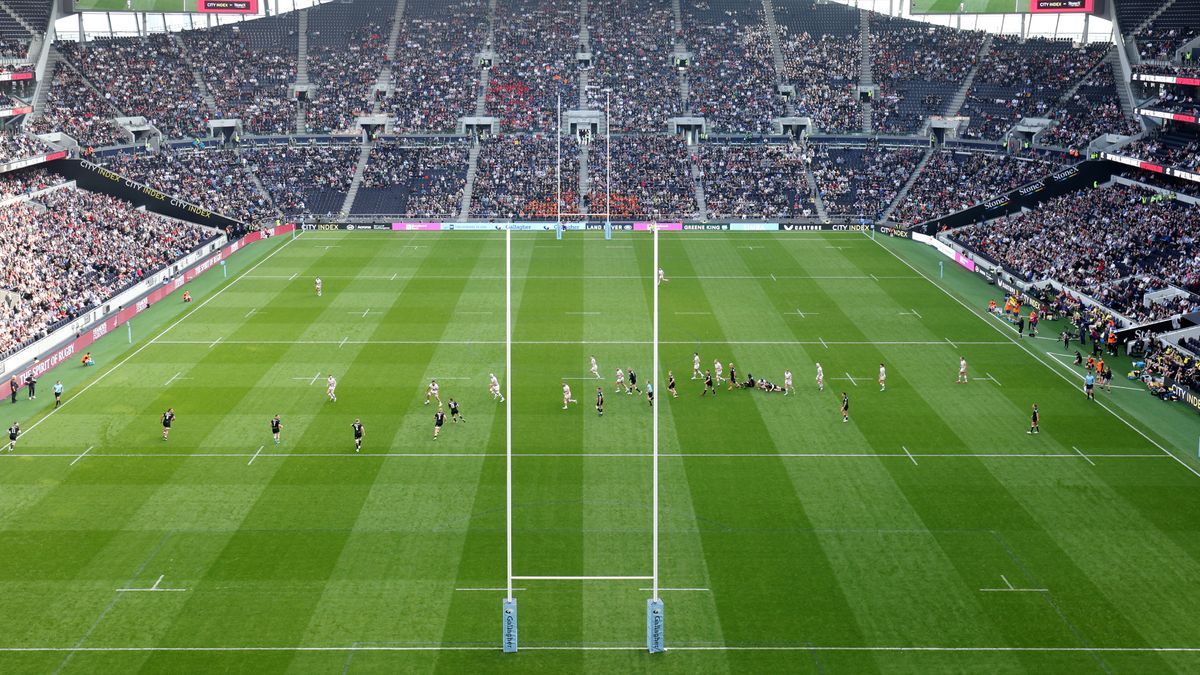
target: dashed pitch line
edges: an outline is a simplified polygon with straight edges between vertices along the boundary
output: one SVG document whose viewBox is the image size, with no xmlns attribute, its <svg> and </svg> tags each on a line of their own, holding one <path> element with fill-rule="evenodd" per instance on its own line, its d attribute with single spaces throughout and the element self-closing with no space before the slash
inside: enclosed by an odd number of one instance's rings
<svg viewBox="0 0 1200 675">
<path fill-rule="evenodd" d="M 947 343 L 953 348 L 957 350 L 958 348 L 957 344 L 956 344 L 948 338 L 945 338 L 945 342 Z"/>
<path fill-rule="evenodd" d="M 543 576 L 513 575 L 512 580 L 524 580 L 528 581 L 532 580 L 543 581 L 639 581 L 654 580 L 653 576 L 606 576 L 572 575 L 562 576 L 553 575 Z"/>
<path fill-rule="evenodd" d="M 986 379 L 992 382 L 998 386 L 1002 386 L 996 378 L 989 373 L 991 372 L 985 372 L 986 378 L 978 378 L 981 379 Z"/>
<path fill-rule="evenodd" d="M 255 315 L 258 311 L 258 309 L 256 308 L 251 308 L 244 316 L 245 319 L 248 319 Z"/>
<path fill-rule="evenodd" d="M 248 466 L 253 464 L 254 462 L 259 456 L 262 451 L 265 447 L 264 445 L 257 450 L 247 463 Z"/>
<path fill-rule="evenodd" d="M 847 379 L 850 381 L 853 386 L 857 386 L 857 383 L 854 377 L 852 376 L 847 372 L 845 374 Z"/>
<path fill-rule="evenodd" d="M 917 461 L 910 452 L 907 448 L 902 446 L 902 448 L 905 454 L 915 466 L 919 465 Z"/>
<path fill-rule="evenodd" d="M 74 465 L 78 462 L 92 450 L 96 446 L 89 446 L 84 452 L 78 455 L 75 459 L 70 462 L 70 466 Z"/>
<path fill-rule="evenodd" d="M 189 589 L 183 588 L 164 588 L 159 586 L 165 577 L 165 573 L 156 580 L 152 587 L 146 588 L 121 588 L 115 589 L 115 592 L 123 593 L 124 592 L 185 592 Z"/>
<path fill-rule="evenodd" d="M 341 342 L 339 344 L 339 349 L 344 346 L 347 340 L 348 340 L 348 336 L 343 338 Z"/>
<path fill-rule="evenodd" d="M 820 645 L 804 644 L 762 645 L 671 644 L 668 651 L 713 652 L 785 652 L 906 653 L 1090 653 L 1147 654 L 1164 653 L 1193 654 L 1200 653 L 1200 646 L 1178 646 L 1166 647 L 1144 646 L 1131 647 L 1115 646 L 1054 646 L 922 645 Z M 497 652 L 499 647 L 494 646 L 432 643 L 426 645 L 354 644 L 349 645 L 243 646 L 76 646 L 0 646 L 0 653 L 297 653 L 413 652 Z M 531 645 L 523 643 L 520 649 L 524 651 L 551 651 L 574 652 L 603 651 L 646 652 L 646 645 Z M 1041 589 L 1021 589 L 1035 592 Z"/>
<path fill-rule="evenodd" d="M 1081 457 L 1086 461 L 1093 466 L 1096 466 L 1096 463 L 1091 460 L 1089 456 L 1085 454 L 1076 447 L 1072 445 L 1072 449 Z"/>
<path fill-rule="evenodd" d="M 223 341 L 223 337 L 218 337 L 208 345 L 210 349 L 216 346 Z"/>
<path fill-rule="evenodd" d="M 169 386 L 177 379 L 182 375 L 182 372 L 178 372 L 171 377 L 168 381 L 164 383 L 163 387 Z"/>
<path fill-rule="evenodd" d="M 1000 576 L 1005 585 L 1005 588 L 984 588 L 978 589 L 982 592 L 1030 592 L 1045 593 L 1049 590 L 1045 588 L 1018 588 L 1013 586 L 1006 577 L 1005 575 L 1001 574 Z"/>
</svg>

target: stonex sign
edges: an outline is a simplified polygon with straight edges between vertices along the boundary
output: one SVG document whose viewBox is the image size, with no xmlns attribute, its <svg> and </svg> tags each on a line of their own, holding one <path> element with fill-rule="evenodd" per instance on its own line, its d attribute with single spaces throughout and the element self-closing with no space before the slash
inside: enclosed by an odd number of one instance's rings
<svg viewBox="0 0 1200 675">
<path fill-rule="evenodd" d="M 251 233 L 242 239 L 227 246 L 183 272 L 174 279 L 162 284 L 130 306 L 123 309 L 81 333 L 77 338 L 34 361 L 31 365 L 14 373 L 21 383 L 30 375 L 38 378 L 84 351 L 95 342 L 159 301 L 169 296 L 183 286 L 228 258 L 247 244 L 275 235 L 290 232 L 294 227 L 289 224 L 267 230 L 265 237 L 263 232 Z"/>
</svg>

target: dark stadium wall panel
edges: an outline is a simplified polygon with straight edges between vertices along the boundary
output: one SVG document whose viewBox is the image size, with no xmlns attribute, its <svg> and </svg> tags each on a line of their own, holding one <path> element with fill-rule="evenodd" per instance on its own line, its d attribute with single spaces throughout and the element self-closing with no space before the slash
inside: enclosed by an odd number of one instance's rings
<svg viewBox="0 0 1200 675">
<path fill-rule="evenodd" d="M 218 229 L 223 232 L 240 231 L 245 227 L 242 223 L 182 200 L 130 179 L 89 161 L 76 159 L 61 159 L 46 165 L 49 169 L 77 183 L 78 187 L 90 191 L 114 196 L 158 214 Z"/>
<path fill-rule="evenodd" d="M 1088 160 L 1060 170 L 1039 180 L 1022 186 L 969 208 L 907 229 L 933 235 L 945 229 L 951 229 L 985 221 L 1018 212 L 1023 208 L 1034 209 L 1043 201 L 1074 191 L 1108 181 L 1113 174 L 1123 170 L 1119 165 L 1105 160 Z"/>
</svg>

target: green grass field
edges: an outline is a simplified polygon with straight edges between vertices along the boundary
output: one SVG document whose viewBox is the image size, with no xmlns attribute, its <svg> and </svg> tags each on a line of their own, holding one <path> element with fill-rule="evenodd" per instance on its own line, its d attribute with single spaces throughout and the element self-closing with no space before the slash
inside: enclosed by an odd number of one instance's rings
<svg viewBox="0 0 1200 675">
<path fill-rule="evenodd" d="M 1030 0 L 911 0 L 910 14 L 959 14 L 961 5 L 963 14 L 975 14 L 1029 13 Z"/>
<path fill-rule="evenodd" d="M 120 331 L 98 346 L 95 370 L 71 364 L 42 381 L 40 400 L 12 405 L 28 428 L 15 453 L 0 455 L 2 672 L 370 672 L 495 670 L 729 672 L 1156 672 L 1200 670 L 1199 476 L 1117 416 L 1143 402 L 1192 439 L 1195 415 L 1124 388 L 1087 403 L 1070 371 L 1045 355 L 1054 341 L 1024 339 L 936 286 L 936 262 L 911 266 L 891 251 L 915 244 L 845 234 L 662 236 L 661 358 L 679 377 L 680 398 L 661 401 L 661 571 L 669 654 L 644 653 L 646 580 L 517 580 L 522 653 L 500 654 L 500 608 L 506 582 L 505 405 L 512 405 L 514 572 L 517 576 L 647 576 L 652 572 L 651 415 L 645 399 L 612 392 L 616 366 L 651 374 L 651 245 L 646 236 L 513 235 L 513 372 L 504 370 L 504 245 L 499 234 L 319 233 L 254 245 L 234 259 L 229 283 L 215 273 L 194 285 L 194 304 L 163 303 L 137 319 L 133 346 Z M 703 398 L 690 373 L 692 351 L 780 382 L 785 367 L 796 373 L 796 397 L 741 390 Z M 462 404 L 467 423 L 451 424 L 435 442 L 423 387 L 431 377 Z M 609 402 L 603 419 L 594 413 L 588 354 L 598 357 Z M 50 383 L 61 376 L 68 385 L 67 405 L 46 417 Z M 489 371 L 513 387 L 509 404 L 493 403 L 486 390 Z M 179 415 L 169 442 L 160 440 L 159 414 L 171 405 Z M 358 416 L 366 425 L 364 452 L 353 452 L 350 424 Z M 561 411 L 561 378 L 569 378 L 580 405 Z M 1026 435 L 1032 402 L 1043 408 L 1043 434 Z M 980 380 L 954 385 L 960 353 Z M 282 445 L 271 443 L 268 421 L 278 411 L 284 422 Z M 325 401 L 323 377 L 338 377 L 338 402 Z M 852 422 L 842 423 L 836 397 L 850 393 Z M 818 360 L 829 378 L 823 394 L 811 380 Z M 874 383 L 880 361 L 889 367 L 886 393 Z M 326 281 L 323 298 L 311 290 L 317 275 Z M 977 283 L 955 268 L 955 283 Z"/>
</svg>

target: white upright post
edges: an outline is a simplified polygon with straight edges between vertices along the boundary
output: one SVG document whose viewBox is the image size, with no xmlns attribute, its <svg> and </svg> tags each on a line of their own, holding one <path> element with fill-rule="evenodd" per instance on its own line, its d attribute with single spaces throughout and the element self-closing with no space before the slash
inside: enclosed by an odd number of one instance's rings
<svg viewBox="0 0 1200 675">
<path fill-rule="evenodd" d="M 505 225 L 505 370 L 503 375 L 505 379 L 505 399 L 503 403 L 505 410 L 506 432 L 506 595 L 503 603 L 502 618 L 502 648 L 505 653 L 518 652 L 517 604 L 513 594 L 513 564 L 512 491 L 512 426 L 511 403 L 512 357 L 511 248 L 511 228 Z"/>
<path fill-rule="evenodd" d="M 658 385 L 659 375 L 659 241 L 658 226 L 652 226 L 653 248 L 651 278 L 653 286 L 652 349 L 652 360 L 653 368 L 651 378 L 654 394 L 652 403 L 652 596 L 647 602 L 647 650 L 652 653 L 665 652 L 664 624 L 664 607 L 659 595 L 659 431 L 658 406 L 660 394 Z"/>
</svg>

